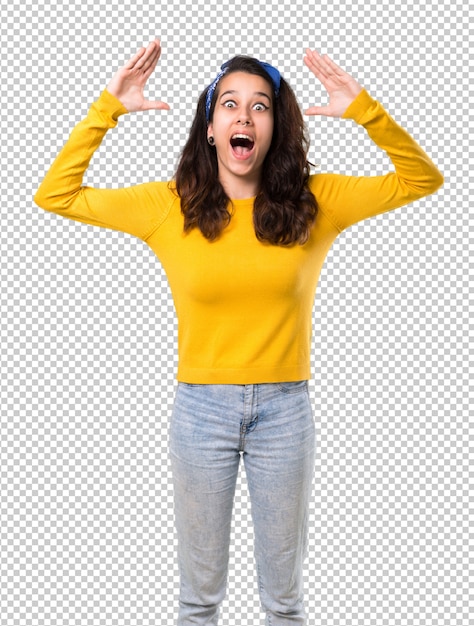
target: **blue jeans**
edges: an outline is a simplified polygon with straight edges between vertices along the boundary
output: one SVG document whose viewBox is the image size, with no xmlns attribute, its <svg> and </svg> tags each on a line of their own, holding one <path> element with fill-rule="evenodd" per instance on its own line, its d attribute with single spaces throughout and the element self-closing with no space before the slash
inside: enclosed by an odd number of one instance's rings
<svg viewBox="0 0 474 626">
<path fill-rule="evenodd" d="M 302 570 L 307 544 L 308 512 L 314 465 L 315 431 L 307 381 L 248 385 L 193 385 L 179 382 L 170 425 L 170 452 L 172 466 L 180 580 L 179 626 L 217 626 L 219 607 L 224 598 L 226 588 L 232 511 L 240 458 L 243 457 L 250 497 L 255 541 L 254 549 L 261 603 L 266 616 L 266 626 L 292 626 L 305 623 Z"/>
</svg>

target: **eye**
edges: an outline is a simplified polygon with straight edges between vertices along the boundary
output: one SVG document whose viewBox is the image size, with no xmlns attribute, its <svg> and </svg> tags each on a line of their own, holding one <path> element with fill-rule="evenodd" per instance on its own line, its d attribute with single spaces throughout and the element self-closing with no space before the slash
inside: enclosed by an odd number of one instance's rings
<svg viewBox="0 0 474 626">
<path fill-rule="evenodd" d="M 262 103 L 258 103 L 253 106 L 254 110 L 259 111 L 263 111 L 268 110 L 269 107 Z"/>
<path fill-rule="evenodd" d="M 235 101 L 231 100 L 227 100 L 221 104 L 226 108 L 234 108 L 236 105 Z"/>
</svg>

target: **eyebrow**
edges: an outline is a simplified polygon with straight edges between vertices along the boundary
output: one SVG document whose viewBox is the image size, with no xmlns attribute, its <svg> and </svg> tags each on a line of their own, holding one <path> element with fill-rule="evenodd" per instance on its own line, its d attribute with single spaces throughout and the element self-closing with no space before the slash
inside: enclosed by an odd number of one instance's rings
<svg viewBox="0 0 474 626">
<path fill-rule="evenodd" d="M 239 93 L 237 90 L 227 90 L 220 95 L 219 98 L 221 98 L 226 95 L 233 95 Z M 271 103 L 271 98 L 267 93 L 258 91 L 253 93 L 254 96 L 261 96 L 266 97 Z"/>
</svg>

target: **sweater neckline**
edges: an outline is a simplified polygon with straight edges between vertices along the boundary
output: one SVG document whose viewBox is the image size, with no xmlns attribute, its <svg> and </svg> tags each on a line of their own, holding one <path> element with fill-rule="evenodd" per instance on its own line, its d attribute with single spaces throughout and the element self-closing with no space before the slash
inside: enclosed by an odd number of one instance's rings
<svg viewBox="0 0 474 626">
<path fill-rule="evenodd" d="M 235 209 L 242 208 L 242 209 L 249 208 L 253 208 L 255 199 L 255 195 L 254 197 L 239 199 L 231 199 L 232 204 Z"/>
</svg>

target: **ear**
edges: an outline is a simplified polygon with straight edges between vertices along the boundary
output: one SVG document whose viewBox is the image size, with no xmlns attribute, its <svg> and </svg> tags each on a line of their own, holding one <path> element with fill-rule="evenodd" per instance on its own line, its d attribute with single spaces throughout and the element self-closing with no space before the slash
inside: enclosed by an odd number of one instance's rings
<svg viewBox="0 0 474 626">
<path fill-rule="evenodd" d="M 209 137 L 213 135 L 213 126 L 212 122 L 209 122 L 207 130 L 207 137 L 209 140 Z"/>
</svg>

